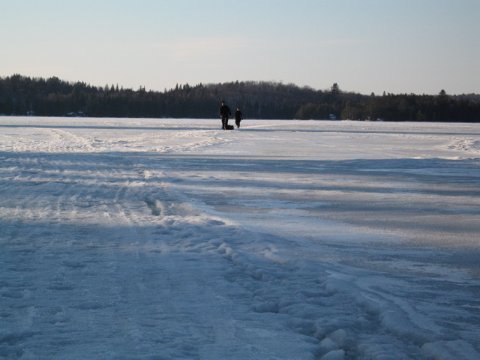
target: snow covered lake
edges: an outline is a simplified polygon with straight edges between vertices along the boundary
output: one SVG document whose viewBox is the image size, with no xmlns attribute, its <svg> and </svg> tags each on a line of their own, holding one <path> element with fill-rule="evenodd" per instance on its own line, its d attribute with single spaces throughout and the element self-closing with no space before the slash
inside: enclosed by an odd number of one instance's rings
<svg viewBox="0 0 480 360">
<path fill-rule="evenodd" d="M 480 124 L 387 123 L 243 120 L 241 130 L 220 131 L 220 120 L 162 119 L 95 119 L 0 117 L 0 359 L 480 359 Z"/>
</svg>

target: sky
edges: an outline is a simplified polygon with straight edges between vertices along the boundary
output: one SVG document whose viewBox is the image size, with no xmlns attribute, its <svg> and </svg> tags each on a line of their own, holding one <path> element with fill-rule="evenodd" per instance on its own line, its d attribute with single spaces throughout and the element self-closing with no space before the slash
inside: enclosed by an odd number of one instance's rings
<svg viewBox="0 0 480 360">
<path fill-rule="evenodd" d="M 191 85 L 235 81 L 270 81 L 294 84 L 324 90 L 337 82 L 342 90 L 364 93 L 398 93 L 437 94 L 443 89 L 450 94 L 480 92 L 480 0 L 90 0 L 0 0 L 0 77 L 16 74 L 35 77 L 55 76 L 68 81 L 82 81 L 98 86 L 112 84 L 135 89 L 141 87 L 161 91 L 186 83 Z"/>
</svg>

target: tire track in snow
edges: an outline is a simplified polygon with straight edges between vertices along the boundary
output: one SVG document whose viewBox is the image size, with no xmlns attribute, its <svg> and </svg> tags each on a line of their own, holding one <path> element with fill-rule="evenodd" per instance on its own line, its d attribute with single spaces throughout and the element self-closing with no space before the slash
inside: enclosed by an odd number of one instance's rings
<svg viewBox="0 0 480 360">
<path fill-rule="evenodd" d="M 192 199 L 173 190 L 163 185 L 160 190 L 145 199 L 152 216 L 158 217 L 159 226 L 156 235 L 173 239 L 155 251 L 170 253 L 180 252 L 197 253 L 210 253 L 223 259 L 228 263 L 222 271 L 222 278 L 228 283 L 241 288 L 229 300 L 238 303 L 239 299 L 248 309 L 243 317 L 244 321 L 258 321 L 263 317 L 277 317 L 282 324 L 284 316 L 288 314 L 288 321 L 284 324 L 286 333 L 293 330 L 299 336 L 307 336 L 320 343 L 318 336 L 326 336 L 330 333 L 318 335 L 315 325 L 311 320 L 312 308 L 304 312 L 305 302 L 310 303 L 315 300 L 311 299 L 287 297 L 286 301 L 278 300 L 284 296 L 284 285 L 294 292 L 299 291 L 309 282 L 315 290 L 313 296 L 327 297 L 331 295 L 318 280 L 318 274 L 305 274 L 298 270 L 296 265 L 283 261 L 274 244 L 279 239 L 263 234 L 254 234 L 238 227 L 228 219 L 223 219 L 217 214 L 212 215 L 204 211 L 204 205 L 194 211 Z M 153 176 L 160 179 L 174 177 L 162 172 Z M 282 333 L 269 329 L 273 336 L 282 336 Z M 344 341 L 337 340 L 338 344 L 336 350 L 340 349 Z M 183 198 L 188 205 L 187 210 L 182 206 Z M 152 178 L 152 171 L 143 171 Z M 204 226 L 209 228 L 206 236 Z M 336 328 L 330 332 L 335 333 Z M 236 321 L 243 321 L 237 318 Z"/>
</svg>

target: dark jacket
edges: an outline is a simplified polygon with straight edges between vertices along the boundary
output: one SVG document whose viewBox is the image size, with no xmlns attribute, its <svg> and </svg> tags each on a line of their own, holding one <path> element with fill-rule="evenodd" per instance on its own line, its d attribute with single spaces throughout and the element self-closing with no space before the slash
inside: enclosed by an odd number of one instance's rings
<svg viewBox="0 0 480 360">
<path fill-rule="evenodd" d="M 231 111 L 229 107 L 225 104 L 223 104 L 220 108 L 220 115 L 223 117 L 227 117 L 231 115 Z"/>
<path fill-rule="evenodd" d="M 243 118 L 242 112 L 240 110 L 236 110 L 235 115 L 235 120 L 238 122 L 242 120 Z"/>
</svg>

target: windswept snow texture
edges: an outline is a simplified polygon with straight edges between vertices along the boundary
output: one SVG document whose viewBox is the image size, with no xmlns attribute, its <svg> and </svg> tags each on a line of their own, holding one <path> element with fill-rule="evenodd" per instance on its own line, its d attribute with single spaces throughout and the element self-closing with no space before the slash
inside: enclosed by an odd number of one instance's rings
<svg viewBox="0 0 480 360">
<path fill-rule="evenodd" d="M 219 130 L 220 120 L 16 118 L 2 117 L 0 125 L 0 358 L 5 359 L 470 359 L 480 359 L 480 125 L 471 124 L 384 123 L 244 120 L 242 129 L 226 132 Z"/>
</svg>

